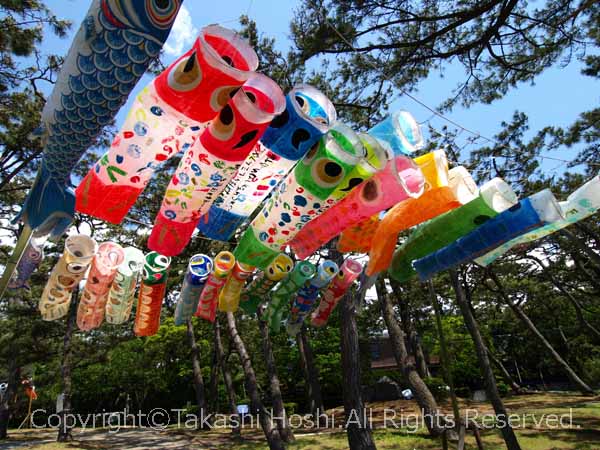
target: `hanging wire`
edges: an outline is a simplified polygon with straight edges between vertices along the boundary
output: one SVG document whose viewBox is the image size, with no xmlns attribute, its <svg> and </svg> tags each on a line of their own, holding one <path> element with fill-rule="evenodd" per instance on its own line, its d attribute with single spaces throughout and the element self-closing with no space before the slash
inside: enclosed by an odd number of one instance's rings
<svg viewBox="0 0 600 450">
<path fill-rule="evenodd" d="M 468 133 L 472 135 L 477 139 L 482 139 L 500 148 L 504 148 L 516 153 L 523 153 L 523 151 L 501 143 L 478 132 L 465 127 L 419 99 L 402 88 L 398 88 L 401 94 L 407 97 L 433 114 L 426 120 L 422 123 L 428 123 L 435 117 L 440 118 L 460 130 Z M 355 53 L 360 53 L 353 45 L 329 20 L 323 12 L 323 8 L 316 4 L 315 0 L 309 0 L 316 12 L 329 28 Z M 364 59 L 366 63 L 377 72 L 381 74 L 384 80 L 394 85 L 394 82 L 384 73 L 383 69 L 368 59 Z M 572 161 L 544 155 L 537 155 L 533 158 L 552 160 L 566 164 L 570 164 Z M 600 163 L 587 162 L 591 166 L 596 166 L 600 167 Z M 440 132 L 439 136 L 444 136 Z M 504 155 L 497 155 L 504 157 Z"/>
</svg>

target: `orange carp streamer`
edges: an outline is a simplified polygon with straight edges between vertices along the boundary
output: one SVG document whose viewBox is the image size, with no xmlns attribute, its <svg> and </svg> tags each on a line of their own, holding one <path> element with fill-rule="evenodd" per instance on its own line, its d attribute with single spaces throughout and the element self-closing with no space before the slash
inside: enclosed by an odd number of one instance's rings
<svg viewBox="0 0 600 450">
<path fill-rule="evenodd" d="M 449 181 L 445 186 L 437 184 L 425 192 L 421 197 L 403 202 L 390 209 L 381 221 L 375 233 L 378 238 L 373 240 L 373 244 L 369 253 L 369 262 L 365 272 L 370 276 L 385 270 L 390 266 L 397 241 L 400 232 L 410 228 L 460 206 L 474 198 L 478 190 L 476 185 L 468 171 L 464 167 L 460 166 L 449 170 L 448 175 Z"/>
<path fill-rule="evenodd" d="M 362 221 L 355 225 L 348 228 L 342 232 L 337 244 L 337 249 L 342 253 L 356 252 L 359 253 L 368 253 L 371 248 L 376 231 L 380 223 L 379 213 L 378 213 Z"/>
</svg>

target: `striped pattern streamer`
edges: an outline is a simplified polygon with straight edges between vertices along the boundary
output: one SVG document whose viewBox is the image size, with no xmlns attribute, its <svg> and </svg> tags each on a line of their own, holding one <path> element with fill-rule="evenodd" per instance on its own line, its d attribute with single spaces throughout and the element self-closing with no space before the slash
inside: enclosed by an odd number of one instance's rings
<svg viewBox="0 0 600 450">
<path fill-rule="evenodd" d="M 145 260 L 144 254 L 139 250 L 133 247 L 126 247 L 124 250 L 124 260 L 118 268 L 109 292 L 108 301 L 106 305 L 105 316 L 107 322 L 115 325 L 124 323 L 129 319 L 132 307 L 139 275 L 142 271 Z"/>
<path fill-rule="evenodd" d="M 174 317 L 174 321 L 175 325 L 181 325 L 191 318 L 193 314 L 197 309 L 200 296 L 205 284 L 213 269 L 213 261 L 209 256 L 202 254 L 196 254 L 190 259 L 176 306 Z"/>
<path fill-rule="evenodd" d="M 271 294 L 271 300 L 265 312 L 265 321 L 269 323 L 270 330 L 275 333 L 279 332 L 285 314 L 291 298 L 297 292 L 300 287 L 314 276 L 316 272 L 316 267 L 312 263 L 305 261 L 301 261 L 296 264 L 294 268 L 280 283 Z"/>
<path fill-rule="evenodd" d="M 151 252 L 146 255 L 145 262 L 143 269 L 143 277 L 139 292 L 134 327 L 134 333 L 138 336 L 151 336 L 157 333 L 160 324 L 160 319 L 162 304 L 165 295 L 167 283 L 168 271 L 171 262 L 170 258 L 159 254 L 156 252 Z"/>
<path fill-rule="evenodd" d="M 268 266 L 266 270 L 257 276 L 243 293 L 240 299 L 240 307 L 248 314 L 255 314 L 260 303 L 266 301 L 270 290 L 292 270 L 294 264 L 291 258 L 287 255 L 283 253 L 276 257 L 272 263 Z"/>
</svg>

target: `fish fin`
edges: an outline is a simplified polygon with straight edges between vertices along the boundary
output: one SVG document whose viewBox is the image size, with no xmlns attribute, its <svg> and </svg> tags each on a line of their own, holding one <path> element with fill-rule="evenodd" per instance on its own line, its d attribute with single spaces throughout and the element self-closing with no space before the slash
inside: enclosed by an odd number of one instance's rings
<svg viewBox="0 0 600 450">
<path fill-rule="evenodd" d="M 72 189 L 57 182 L 42 168 L 38 174 L 22 209 L 13 222 L 23 221 L 28 223 L 31 228 L 35 230 L 36 235 L 44 235 L 51 234 L 54 238 L 62 235 L 73 221 L 75 204 L 75 195 Z"/>
</svg>

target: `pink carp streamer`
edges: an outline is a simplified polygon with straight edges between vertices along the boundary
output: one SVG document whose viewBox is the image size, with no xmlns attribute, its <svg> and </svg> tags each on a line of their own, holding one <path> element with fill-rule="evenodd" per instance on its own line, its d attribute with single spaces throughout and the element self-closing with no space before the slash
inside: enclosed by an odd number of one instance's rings
<svg viewBox="0 0 600 450">
<path fill-rule="evenodd" d="M 169 256 L 178 255 L 188 243 L 199 219 L 210 207 L 256 144 L 273 118 L 285 109 L 285 97 L 276 83 L 264 75 L 256 74 L 245 83 L 232 97 L 211 124 L 185 153 L 166 191 L 164 199 L 148 242 L 148 248 Z"/>
<path fill-rule="evenodd" d="M 233 31 L 214 25 L 203 28 L 193 47 L 143 89 L 136 99 L 120 131 L 115 138 L 110 149 L 98 162 L 82 181 L 76 191 L 76 207 L 77 211 L 114 223 L 120 223 L 131 208 L 160 164 L 180 152 L 190 148 L 206 125 L 227 103 L 231 96 L 254 72 L 258 65 L 258 59 L 252 48 Z"/>
<path fill-rule="evenodd" d="M 362 270 L 362 265 L 353 259 L 346 259 L 342 265 L 338 273 L 326 290 L 322 293 L 320 302 L 318 308 L 311 314 L 311 324 L 316 327 L 321 327 L 326 324 L 330 315 L 342 297 L 360 274 Z"/>
<path fill-rule="evenodd" d="M 383 170 L 378 172 L 371 178 L 354 189 L 341 201 L 307 224 L 290 243 L 290 245 L 298 258 L 305 259 L 348 227 L 354 225 L 375 214 L 407 199 L 420 196 L 424 188 L 424 178 L 419 168 L 410 158 L 403 156 L 398 156 L 389 161 Z"/>
<path fill-rule="evenodd" d="M 87 331 L 91 330 L 100 326 L 103 322 L 110 289 L 117 272 L 118 267 L 123 261 L 125 256 L 123 248 L 120 245 L 113 242 L 104 242 L 98 246 L 98 250 L 92 262 L 80 302 L 78 306 L 77 317 L 77 324 L 80 330 Z"/>
<path fill-rule="evenodd" d="M 213 322 L 215 321 L 220 291 L 235 265 L 235 256 L 230 252 L 226 251 L 222 251 L 214 258 L 213 271 L 206 282 L 199 299 L 197 310 L 194 315 L 208 321 Z"/>
</svg>

